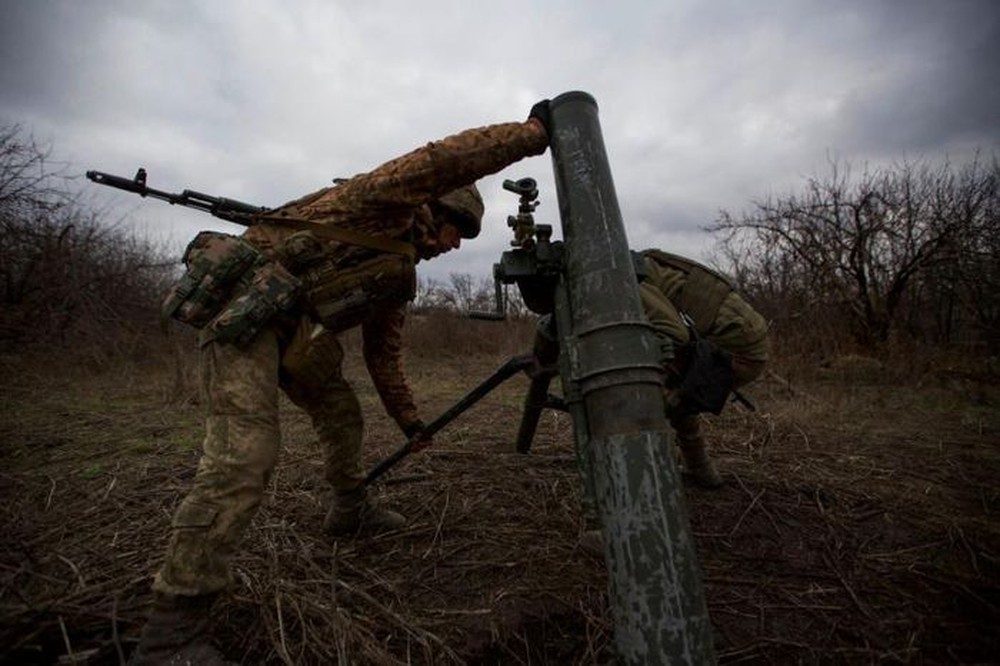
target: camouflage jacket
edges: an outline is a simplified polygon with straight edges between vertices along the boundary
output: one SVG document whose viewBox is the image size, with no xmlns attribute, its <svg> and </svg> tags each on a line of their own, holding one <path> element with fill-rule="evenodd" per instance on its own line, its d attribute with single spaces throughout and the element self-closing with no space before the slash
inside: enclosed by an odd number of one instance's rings
<svg viewBox="0 0 1000 666">
<path fill-rule="evenodd" d="M 543 153 L 548 145 L 548 138 L 541 123 L 531 121 L 499 124 L 467 130 L 428 144 L 338 185 L 321 189 L 270 211 L 269 215 L 285 215 L 377 236 L 405 240 L 418 216 L 430 216 L 428 204 L 450 191 L 498 171 L 523 158 Z M 388 413 L 404 428 L 417 420 L 417 410 L 402 370 L 401 355 L 401 336 L 404 319 L 403 308 L 395 307 L 378 312 L 362 324 L 365 363 Z M 264 252 L 272 251 L 295 230 L 277 224 L 264 223 L 249 227 L 244 237 Z M 370 252 L 366 248 L 326 241 L 328 250 L 336 259 L 350 263 L 355 256 Z"/>
</svg>

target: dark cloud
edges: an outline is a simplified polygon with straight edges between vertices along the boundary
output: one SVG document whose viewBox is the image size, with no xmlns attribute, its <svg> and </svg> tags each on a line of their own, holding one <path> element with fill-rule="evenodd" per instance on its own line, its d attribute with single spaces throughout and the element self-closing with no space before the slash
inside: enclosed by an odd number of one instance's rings
<svg viewBox="0 0 1000 666">
<path fill-rule="evenodd" d="M 872 154 L 908 151 L 931 154 L 957 144 L 977 145 L 988 149 L 1000 146 L 1000 3 L 971 1 L 942 3 L 908 3 L 892 2 L 878 3 L 874 20 L 879 28 L 879 48 L 870 54 L 871 78 L 848 95 L 840 117 L 842 149 L 863 151 Z"/>
<path fill-rule="evenodd" d="M 795 189 L 808 174 L 823 170 L 830 153 L 849 161 L 889 161 L 914 154 L 933 157 L 998 146 L 1000 41 L 997 0 L 698 1 L 648 2 L 641 0 L 478 3 L 426 0 L 422 3 L 372 2 L 192 0 L 7 0 L 0 34 L 0 120 L 20 123 L 53 142 L 54 152 L 79 166 L 129 174 L 142 163 L 159 188 L 189 187 L 271 206 L 342 177 L 363 171 L 423 143 L 474 125 L 522 118 L 537 99 L 580 88 L 595 95 L 630 241 L 639 246 L 664 243 L 698 252 L 708 241 L 701 230 L 721 209 L 740 209 L 756 197 Z M 442 272 L 485 272 L 510 240 L 504 221 L 511 203 L 500 186 L 504 177 L 536 176 L 543 192 L 542 216 L 558 226 L 550 159 L 525 161 L 482 183 L 490 220 L 482 237 L 426 268 Z M 172 229 L 177 243 L 206 220 L 129 199 L 125 209 L 146 229 Z"/>
</svg>

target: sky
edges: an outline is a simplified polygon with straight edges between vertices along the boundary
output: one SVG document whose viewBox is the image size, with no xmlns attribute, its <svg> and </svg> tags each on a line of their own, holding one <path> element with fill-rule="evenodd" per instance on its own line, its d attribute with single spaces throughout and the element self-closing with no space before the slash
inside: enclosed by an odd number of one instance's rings
<svg viewBox="0 0 1000 666">
<path fill-rule="evenodd" d="M 965 161 L 978 150 L 992 156 L 1000 146 L 1000 3 L 995 0 L 617 0 L 392 1 L 384 0 L 0 0 L 0 126 L 19 124 L 79 178 L 73 184 L 139 234 L 179 249 L 200 229 L 240 230 L 206 215 L 91 184 L 81 176 L 90 168 L 130 177 L 142 165 L 152 187 L 175 192 L 187 188 L 273 207 L 341 178 L 366 171 L 411 149 L 470 127 L 524 119 L 534 102 L 574 90 L 589 92 L 598 102 L 600 124 L 629 242 L 636 249 L 654 246 L 705 260 L 714 240 L 705 230 L 724 211 L 746 210 L 754 199 L 795 192 L 808 176 L 828 174 L 830 160 L 874 166 L 915 159 Z M 487 207 L 482 236 L 419 268 L 422 277 L 446 281 L 452 272 L 487 276 L 512 237 L 505 218 L 516 211 L 516 197 L 502 190 L 502 180 L 533 176 L 541 188 L 536 220 L 560 228 L 549 153 L 523 161 L 479 182 Z"/>
</svg>

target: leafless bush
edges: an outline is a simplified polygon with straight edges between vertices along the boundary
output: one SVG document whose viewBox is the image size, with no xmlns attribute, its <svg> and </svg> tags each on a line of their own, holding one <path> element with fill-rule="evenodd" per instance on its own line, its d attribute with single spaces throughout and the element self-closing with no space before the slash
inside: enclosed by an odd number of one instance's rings
<svg viewBox="0 0 1000 666">
<path fill-rule="evenodd" d="M 49 162 L 49 151 L 26 137 L 20 127 L 0 128 L 0 301 L 3 305 L 0 317 L 0 350 L 21 352 L 40 345 L 51 351 L 54 347 L 135 352 L 147 333 L 156 330 L 158 297 L 175 267 L 162 250 L 125 229 L 105 222 L 102 212 L 88 207 L 68 188 L 62 170 Z"/>
<path fill-rule="evenodd" d="M 501 311 L 516 317 L 527 316 L 529 313 L 518 290 L 510 285 L 498 284 L 490 278 L 464 273 L 452 273 L 446 283 L 431 278 L 418 280 L 417 293 L 413 303 L 414 310 L 418 312 L 428 312 L 434 310 L 444 310 L 461 313 L 480 312 L 495 312 L 499 301 Z"/>
<path fill-rule="evenodd" d="M 1000 168 L 995 158 L 989 162 L 978 159 L 962 167 L 924 162 L 903 162 L 886 169 L 867 169 L 855 178 L 849 165 L 832 162 L 829 176 L 809 178 L 803 193 L 755 201 L 749 211 L 734 215 L 724 210 L 712 230 L 721 234 L 720 251 L 744 289 L 778 324 L 795 331 L 795 337 L 812 343 L 850 340 L 858 349 L 877 350 L 901 335 L 917 342 L 985 344 L 997 352 L 997 325 L 1000 315 L 1000 244 L 995 230 L 1000 199 Z M 825 349 L 827 355 L 841 350 Z"/>
<path fill-rule="evenodd" d="M 504 321 L 477 321 L 451 309 L 438 308 L 416 311 L 409 317 L 406 337 L 408 353 L 421 356 L 446 358 L 457 356 L 468 357 L 482 355 L 512 355 L 525 353 L 531 350 L 535 328 L 534 317 L 510 316 Z"/>
</svg>

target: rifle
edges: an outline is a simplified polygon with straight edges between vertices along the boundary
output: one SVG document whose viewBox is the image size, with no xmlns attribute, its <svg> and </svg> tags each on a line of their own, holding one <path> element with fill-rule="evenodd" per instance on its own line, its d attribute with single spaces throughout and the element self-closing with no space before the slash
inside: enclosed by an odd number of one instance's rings
<svg viewBox="0 0 1000 666">
<path fill-rule="evenodd" d="M 95 183 L 162 200 L 174 205 L 179 205 L 207 212 L 218 218 L 245 226 L 251 226 L 258 222 L 274 223 L 299 230 L 311 231 L 323 238 L 337 242 L 346 243 L 413 258 L 415 251 L 412 244 L 404 241 L 366 234 L 344 228 L 338 228 L 306 219 L 280 214 L 271 214 L 272 209 L 227 198 L 217 197 L 187 189 L 178 194 L 149 188 L 146 184 L 147 172 L 141 166 L 132 180 L 126 178 L 92 170 L 86 172 L 86 177 Z M 346 180 L 334 179 L 336 185 Z"/>
<path fill-rule="evenodd" d="M 126 178 L 92 170 L 86 172 L 86 177 L 95 183 L 124 190 L 145 197 L 150 197 L 162 200 L 172 204 L 197 209 L 224 220 L 248 226 L 250 222 L 249 218 L 266 212 L 268 208 L 255 205 L 228 198 L 218 197 L 187 189 L 179 193 L 171 193 L 147 187 L 147 171 L 140 167 L 132 180 Z"/>
</svg>

